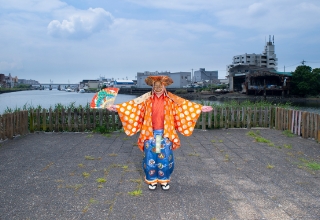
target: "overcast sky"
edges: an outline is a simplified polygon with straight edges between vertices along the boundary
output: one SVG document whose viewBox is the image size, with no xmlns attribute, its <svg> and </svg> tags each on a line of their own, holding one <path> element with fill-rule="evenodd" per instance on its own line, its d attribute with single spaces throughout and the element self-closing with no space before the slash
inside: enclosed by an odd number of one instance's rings
<svg viewBox="0 0 320 220">
<path fill-rule="evenodd" d="M 84 79 L 96 79 L 102 76 L 109 78 L 121 78 L 135 79 L 136 73 L 146 71 L 167 71 L 174 72 L 185 71 L 189 72 L 203 68 L 210 71 L 218 70 L 220 79 L 226 78 L 226 66 L 231 63 L 233 56 L 248 53 L 261 54 L 265 44 L 265 40 L 274 35 L 275 49 L 278 60 L 278 71 L 293 71 L 305 59 L 305 64 L 315 68 L 320 67 L 320 0 L 263 0 L 259 1 L 251 0 L 149 0 L 0 0 L 0 73 L 7 75 L 17 76 L 21 79 L 32 79 L 37 80 L 41 83 L 47 83 L 51 80 L 55 83 L 77 83 Z"/>
</svg>

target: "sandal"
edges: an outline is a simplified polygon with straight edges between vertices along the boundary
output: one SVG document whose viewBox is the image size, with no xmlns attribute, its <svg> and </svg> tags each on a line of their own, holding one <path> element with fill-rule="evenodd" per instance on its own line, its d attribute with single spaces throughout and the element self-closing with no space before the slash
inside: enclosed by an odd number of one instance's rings
<svg viewBox="0 0 320 220">
<path fill-rule="evenodd" d="M 170 189 L 170 186 L 167 182 L 166 184 L 162 184 L 161 186 L 162 190 L 166 190 L 165 191 Z"/>
<path fill-rule="evenodd" d="M 156 190 L 157 186 L 157 184 L 149 184 L 149 190 L 153 190 L 151 191 Z"/>
</svg>

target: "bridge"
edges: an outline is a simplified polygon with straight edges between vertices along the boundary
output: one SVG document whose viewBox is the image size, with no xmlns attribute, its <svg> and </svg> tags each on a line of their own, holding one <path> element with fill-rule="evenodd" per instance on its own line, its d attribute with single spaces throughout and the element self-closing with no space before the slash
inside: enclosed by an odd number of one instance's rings
<svg viewBox="0 0 320 220">
<path fill-rule="evenodd" d="M 33 88 L 39 88 L 43 87 L 45 89 L 50 89 L 50 88 L 54 89 L 58 89 L 60 85 L 61 90 L 62 89 L 65 89 L 69 87 L 73 89 L 79 87 L 79 84 L 62 83 L 44 83 L 42 84 L 32 85 Z"/>
</svg>

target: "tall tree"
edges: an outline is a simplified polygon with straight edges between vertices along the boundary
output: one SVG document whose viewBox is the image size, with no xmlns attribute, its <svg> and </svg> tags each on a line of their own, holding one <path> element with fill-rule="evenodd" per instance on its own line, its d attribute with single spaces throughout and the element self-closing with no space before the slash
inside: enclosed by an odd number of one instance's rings
<svg viewBox="0 0 320 220">
<path fill-rule="evenodd" d="M 292 90 L 293 94 L 300 95 L 300 96 L 317 95 L 320 93 L 320 69 L 316 67 L 313 71 L 310 66 L 301 65 L 303 66 L 298 66 L 294 72 L 292 74 Z"/>
</svg>

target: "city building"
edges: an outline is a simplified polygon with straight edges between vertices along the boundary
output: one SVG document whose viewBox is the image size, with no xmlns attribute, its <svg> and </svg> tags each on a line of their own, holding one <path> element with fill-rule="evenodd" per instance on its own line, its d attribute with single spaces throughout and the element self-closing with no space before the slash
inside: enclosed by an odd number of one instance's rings
<svg viewBox="0 0 320 220">
<path fill-rule="evenodd" d="M 271 42 L 271 36 L 269 36 L 269 41 L 265 43 L 263 54 L 254 54 L 256 53 L 250 54 L 246 53 L 241 55 L 234 56 L 231 64 L 227 66 L 227 71 L 229 82 L 229 91 L 242 91 L 243 84 L 245 80 L 247 74 L 251 74 L 258 71 L 269 72 L 273 72 L 271 73 L 277 72 L 277 64 L 278 59 L 276 58 L 274 40 L 273 36 Z"/>
<path fill-rule="evenodd" d="M 167 71 L 163 72 L 157 72 L 159 71 L 152 72 L 146 71 L 144 72 L 138 72 L 137 75 L 137 88 L 151 88 L 145 82 L 145 80 L 148 76 L 153 75 L 166 75 L 172 78 L 173 82 L 171 85 L 167 86 L 167 88 L 183 88 L 183 86 L 186 86 L 191 83 L 191 72 L 178 72 L 172 73 Z"/>
<path fill-rule="evenodd" d="M 7 88 L 12 88 L 18 84 L 18 78 L 17 76 L 13 77 L 12 77 L 10 72 L 8 76 L 7 76 L 3 74 L 0 74 L 0 87 Z"/>
<path fill-rule="evenodd" d="M 118 88 L 130 88 L 135 87 L 135 84 L 133 80 L 115 80 L 111 82 L 110 85 L 110 86 Z"/>
<path fill-rule="evenodd" d="M 194 71 L 193 82 L 203 82 L 205 81 L 209 83 L 210 84 L 217 84 L 221 82 L 218 79 L 218 71 L 206 71 L 205 68 L 201 68 L 198 70 Z"/>
<path fill-rule="evenodd" d="M 30 79 L 29 80 L 25 79 L 18 79 L 18 83 L 20 84 L 31 85 L 40 85 L 40 83 L 38 81 Z"/>
</svg>

